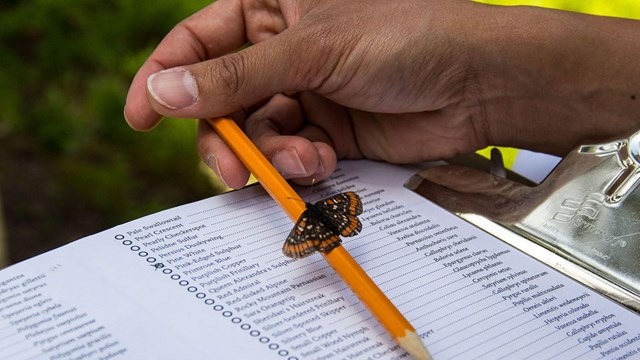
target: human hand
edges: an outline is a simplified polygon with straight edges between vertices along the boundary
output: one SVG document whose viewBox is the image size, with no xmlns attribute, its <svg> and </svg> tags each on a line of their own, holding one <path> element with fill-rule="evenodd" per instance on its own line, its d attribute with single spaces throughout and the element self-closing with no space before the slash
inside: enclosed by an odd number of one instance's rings
<svg viewBox="0 0 640 360">
<path fill-rule="evenodd" d="M 131 127 L 146 131 L 157 124 L 161 115 L 180 117 L 205 118 L 231 114 L 268 158 L 288 177 L 304 183 L 325 178 L 334 170 L 337 158 L 368 158 L 396 162 L 410 162 L 449 157 L 481 148 L 488 144 L 524 145 L 532 149 L 560 152 L 572 146 L 581 131 L 568 131 L 576 122 L 558 122 L 575 104 L 558 109 L 557 99 L 567 94 L 554 88 L 554 81 L 561 77 L 553 62 L 560 56 L 555 43 L 530 49 L 517 42 L 539 28 L 541 20 L 557 25 L 574 15 L 549 15 L 548 11 L 497 8 L 464 1 L 330 1 L 256 1 L 220 0 L 184 21 L 169 33 L 136 75 L 129 93 L 125 113 Z M 205 123 L 200 123 L 198 152 L 230 187 L 242 187 L 249 173 L 223 142 Z M 519 24 L 520 33 L 504 32 L 508 25 Z M 256 45 L 237 52 L 248 40 Z M 557 136 L 553 128 L 565 130 Z M 591 133 L 597 124 L 590 120 Z M 169 69 L 148 79 L 150 74 Z M 541 113 L 550 118 L 540 120 Z"/>
</svg>

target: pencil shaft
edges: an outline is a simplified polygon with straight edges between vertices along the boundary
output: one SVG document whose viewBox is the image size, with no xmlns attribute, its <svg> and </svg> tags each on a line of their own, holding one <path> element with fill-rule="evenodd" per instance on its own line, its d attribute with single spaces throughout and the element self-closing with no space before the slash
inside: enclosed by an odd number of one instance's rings
<svg viewBox="0 0 640 360">
<path fill-rule="evenodd" d="M 415 331 L 411 325 L 353 258 L 345 248 L 341 246 L 327 254 L 323 254 L 326 260 L 336 272 L 349 286 L 352 290 L 385 328 L 390 333 L 394 339 L 403 336 L 407 330 Z"/>
<path fill-rule="evenodd" d="M 207 120 L 210 124 L 280 206 L 281 206 L 295 222 L 305 209 L 305 204 L 289 184 L 281 176 L 264 156 L 231 119 L 223 118 Z M 323 254 L 324 258 L 359 298 L 396 341 L 406 338 L 407 333 L 415 335 L 415 331 L 411 325 L 344 248 L 340 246 L 327 254 Z"/>
<path fill-rule="evenodd" d="M 231 119 L 224 118 L 208 119 L 209 123 L 236 155 L 263 186 L 270 195 L 285 211 L 290 217 L 295 222 L 306 208 L 305 204 L 300 197 L 257 148 Z"/>
</svg>

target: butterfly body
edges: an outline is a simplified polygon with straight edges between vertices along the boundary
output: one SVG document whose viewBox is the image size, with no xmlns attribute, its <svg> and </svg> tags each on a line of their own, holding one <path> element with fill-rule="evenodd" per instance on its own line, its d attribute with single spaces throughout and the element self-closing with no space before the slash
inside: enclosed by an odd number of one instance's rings
<svg viewBox="0 0 640 360">
<path fill-rule="evenodd" d="M 360 232 L 362 225 L 357 216 L 362 213 L 362 203 L 358 195 L 353 192 L 345 192 L 313 203 L 305 202 L 306 209 L 301 215 L 287 238 L 283 247 L 283 253 L 289 257 L 300 258 L 308 256 L 317 251 L 328 253 L 341 244 L 340 236 L 354 236 Z"/>
<path fill-rule="evenodd" d="M 311 216 L 317 218 L 319 222 L 323 224 L 330 232 L 335 233 L 340 233 L 340 229 L 334 222 L 330 215 L 320 206 L 313 203 L 306 202 L 305 204 L 308 212 L 307 216 Z"/>
</svg>

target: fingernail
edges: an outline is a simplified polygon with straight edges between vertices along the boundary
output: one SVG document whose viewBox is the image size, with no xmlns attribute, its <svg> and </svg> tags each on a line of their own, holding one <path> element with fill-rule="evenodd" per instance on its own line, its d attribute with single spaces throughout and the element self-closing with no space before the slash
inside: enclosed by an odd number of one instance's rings
<svg viewBox="0 0 640 360">
<path fill-rule="evenodd" d="M 320 161 L 316 170 L 314 177 L 321 178 L 325 175 L 325 169 L 323 165 L 322 161 Z"/>
<path fill-rule="evenodd" d="M 170 109 L 179 109 L 187 107 L 195 103 L 198 98 L 198 91 L 197 84 L 191 72 L 184 69 L 179 68 L 161 71 L 150 76 L 147 81 L 148 91 L 157 102 Z"/>
<path fill-rule="evenodd" d="M 212 170 L 218 179 L 224 186 L 229 187 L 221 175 L 219 164 L 217 157 L 213 154 L 208 154 L 206 157 L 205 162 L 208 167 Z"/>
<path fill-rule="evenodd" d="M 277 170 L 285 177 L 297 177 L 306 176 L 307 172 L 298 155 L 296 150 L 293 148 L 289 148 L 275 153 L 272 158 L 272 162 Z"/>
</svg>

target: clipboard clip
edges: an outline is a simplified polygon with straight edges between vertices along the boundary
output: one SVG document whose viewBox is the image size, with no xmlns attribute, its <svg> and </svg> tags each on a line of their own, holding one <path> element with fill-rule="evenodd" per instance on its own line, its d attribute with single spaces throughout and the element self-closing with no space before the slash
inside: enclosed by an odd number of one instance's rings
<svg viewBox="0 0 640 360">
<path fill-rule="evenodd" d="M 604 157 L 611 156 L 615 158 L 620 168 L 618 172 L 614 175 L 609 184 L 602 192 L 606 201 L 610 204 L 615 204 L 622 201 L 637 187 L 640 182 L 640 131 L 631 135 L 628 139 L 624 139 L 597 145 L 586 145 L 582 146 L 577 150 L 581 154 L 586 154 Z"/>
<path fill-rule="evenodd" d="M 491 172 L 486 172 L 470 166 L 446 165 L 424 169 L 413 176 L 405 183 L 406 187 L 478 227 L 635 311 L 640 313 L 640 190 L 640 130 L 625 137 L 605 142 L 578 146 L 565 157 L 541 184 L 533 186 L 505 178 L 496 158 L 492 155 Z"/>
</svg>

